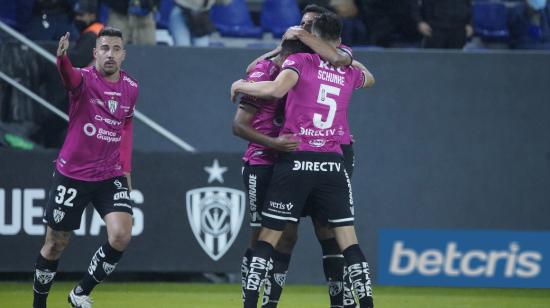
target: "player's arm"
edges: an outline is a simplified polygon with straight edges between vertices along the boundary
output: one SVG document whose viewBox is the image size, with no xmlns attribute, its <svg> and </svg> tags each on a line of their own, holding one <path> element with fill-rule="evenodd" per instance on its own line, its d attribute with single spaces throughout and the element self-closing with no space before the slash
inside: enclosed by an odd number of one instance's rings
<svg viewBox="0 0 550 308">
<path fill-rule="evenodd" d="M 235 101 L 237 94 L 240 93 L 253 96 L 264 99 L 279 99 L 285 96 L 292 87 L 298 82 L 299 76 L 296 71 L 289 69 L 284 69 L 277 77 L 274 81 L 264 81 L 253 83 L 248 82 L 244 80 L 239 80 L 233 83 L 231 90 L 231 97 L 232 101 Z"/>
<path fill-rule="evenodd" d="M 363 84 L 361 88 L 369 88 L 373 86 L 375 82 L 375 79 L 373 75 L 363 64 L 356 60 L 353 60 L 352 65 L 354 67 L 362 71 L 364 78 Z"/>
<path fill-rule="evenodd" d="M 281 46 L 279 45 L 278 47 L 273 50 L 270 51 L 262 55 L 254 60 L 247 66 L 246 71 L 247 74 L 251 72 L 255 67 L 257 63 L 265 59 L 273 57 L 279 54 L 281 50 Z"/>
<path fill-rule="evenodd" d="M 263 134 L 259 132 L 251 126 L 252 121 L 258 109 L 254 106 L 245 102 L 241 102 L 233 120 L 233 134 L 242 138 L 243 139 L 253 143 L 262 145 L 280 151 L 289 152 L 295 150 L 299 144 L 299 140 L 296 140 L 288 135 L 284 135 L 274 138 Z"/>
<path fill-rule="evenodd" d="M 65 88 L 71 91 L 77 88 L 81 84 L 83 79 L 81 74 L 78 69 L 74 68 L 68 56 L 67 57 L 67 52 L 69 45 L 69 31 L 65 35 L 60 38 L 58 47 L 56 55 L 57 55 L 57 68 L 61 75 L 62 80 Z"/>
<path fill-rule="evenodd" d="M 338 67 L 351 65 L 353 60 L 352 56 L 348 53 L 325 42 L 301 27 L 297 26 L 288 29 L 284 36 L 284 39 L 298 39 L 309 47 L 322 58 L 327 61 L 328 61 L 334 66 Z"/>
<path fill-rule="evenodd" d="M 132 190 L 131 178 L 132 156 L 133 132 L 133 124 L 132 117 L 130 117 L 125 120 L 121 136 L 120 153 L 120 160 L 123 172 L 127 179 L 130 190 Z"/>
</svg>

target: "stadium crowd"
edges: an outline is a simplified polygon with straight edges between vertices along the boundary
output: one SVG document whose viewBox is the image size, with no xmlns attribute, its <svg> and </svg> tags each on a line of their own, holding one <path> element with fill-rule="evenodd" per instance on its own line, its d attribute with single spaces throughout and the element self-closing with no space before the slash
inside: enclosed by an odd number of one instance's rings
<svg viewBox="0 0 550 308">
<path fill-rule="evenodd" d="M 127 1 L 105 0 L 0 0 L 0 19 L 35 41 L 56 40 L 61 33 L 70 32 L 72 41 L 91 31 L 98 31 L 97 27 L 88 28 L 96 22 L 119 28 L 126 34 L 127 43 L 147 45 L 162 44 L 178 46 L 224 46 L 224 39 L 214 42 L 210 39 L 214 36 L 239 38 L 242 46 L 266 46 L 282 35 L 281 29 L 299 22 L 300 10 L 312 3 L 328 8 L 338 14 L 344 21 L 343 43 L 356 47 L 383 47 L 476 49 L 485 48 L 550 49 L 550 9 L 546 0 L 330 0 L 271 1 L 267 0 L 134 0 Z"/>
</svg>

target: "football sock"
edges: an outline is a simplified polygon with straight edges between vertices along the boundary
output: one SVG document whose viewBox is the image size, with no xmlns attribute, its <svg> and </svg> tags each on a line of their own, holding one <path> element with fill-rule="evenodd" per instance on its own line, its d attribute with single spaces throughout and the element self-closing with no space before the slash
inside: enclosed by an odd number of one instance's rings
<svg viewBox="0 0 550 308">
<path fill-rule="evenodd" d="M 253 249 L 249 248 L 245 251 L 245 253 L 242 259 L 241 268 L 241 283 L 243 300 L 244 302 L 244 296 L 245 296 L 244 292 L 246 284 L 246 275 L 248 274 L 249 266 L 250 255 L 252 254 L 252 250 Z"/>
<path fill-rule="evenodd" d="M 260 289 L 268 273 L 272 268 L 271 256 L 274 249 L 272 245 L 264 241 L 257 241 L 250 256 L 249 269 L 246 278 L 244 292 L 245 297 L 244 302 L 244 308 L 256 308 L 259 295 Z"/>
<path fill-rule="evenodd" d="M 262 307 L 267 308 L 273 308 L 277 307 L 282 291 L 285 282 L 291 256 L 292 255 L 279 252 L 275 250 L 272 255 L 273 265 L 273 269 L 269 272 L 264 289 L 264 297 L 262 300 Z"/>
<path fill-rule="evenodd" d="M 34 299 L 33 300 L 33 308 L 45 308 L 48 294 L 54 279 L 58 265 L 58 260 L 47 260 L 39 253 L 36 261 L 35 268 L 35 272 L 33 286 Z"/>
<path fill-rule="evenodd" d="M 342 307 L 344 300 L 343 290 L 344 288 L 343 280 L 345 264 L 343 255 L 342 255 L 335 238 L 320 240 L 323 256 L 323 268 L 328 288 L 330 299 L 330 307 Z"/>
<path fill-rule="evenodd" d="M 347 264 L 347 277 L 356 293 L 361 308 L 373 308 L 373 299 L 369 267 L 361 250 L 358 244 L 350 246 L 343 251 L 343 254 Z"/>
<path fill-rule="evenodd" d="M 116 250 L 107 242 L 98 249 L 93 255 L 87 272 L 75 288 L 74 290 L 76 295 L 88 295 L 92 292 L 93 288 L 105 279 L 109 275 L 113 272 L 119 260 L 121 259 L 123 252 Z"/>
</svg>

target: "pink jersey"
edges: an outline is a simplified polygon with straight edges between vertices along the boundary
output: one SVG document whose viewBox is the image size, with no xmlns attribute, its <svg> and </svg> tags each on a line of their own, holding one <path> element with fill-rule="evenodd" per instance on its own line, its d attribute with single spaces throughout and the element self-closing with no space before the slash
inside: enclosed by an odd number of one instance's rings
<svg viewBox="0 0 550 308">
<path fill-rule="evenodd" d="M 342 137 L 342 144 L 350 144 L 352 143 L 351 139 L 351 135 L 349 127 L 349 122 L 346 122 L 344 128 L 343 127 L 344 133 L 344 134 Z M 350 47 L 343 44 L 342 44 L 337 47 L 337 48 L 349 54 L 349 55 L 353 60 L 353 55 L 352 50 Z"/>
<path fill-rule="evenodd" d="M 122 136 L 125 124 L 131 120 L 138 95 L 138 83 L 121 70 L 120 79 L 115 83 L 105 80 L 93 66 L 78 70 L 82 77 L 81 84 L 69 92 L 70 105 L 69 110 L 69 125 L 67 135 L 63 146 L 56 161 L 56 168 L 62 174 L 71 178 L 87 181 L 98 181 L 123 175 L 120 151 Z"/>
<path fill-rule="evenodd" d="M 340 145 L 345 134 L 345 130 L 348 125 L 348 106 L 353 90 L 361 87 L 364 82 L 364 74 L 360 70 L 353 67 L 344 67 L 336 68 L 320 58 L 318 54 L 310 54 L 300 53 L 289 56 L 283 64 L 283 69 L 291 69 L 299 74 L 299 79 L 295 86 L 288 92 L 285 110 L 285 122 L 282 132 L 284 134 L 293 134 L 302 140 L 297 151 L 331 152 L 342 153 Z"/>
<path fill-rule="evenodd" d="M 250 104 L 257 108 L 257 112 L 252 120 L 251 126 L 259 132 L 265 135 L 273 137 L 277 137 L 282 127 L 282 123 L 284 100 L 262 100 L 258 98 L 250 96 L 243 96 L 240 103 Z M 276 158 L 277 152 L 274 150 L 259 144 L 249 143 L 248 147 L 242 159 L 251 165 L 268 165 L 273 164 Z M 261 60 L 249 74 L 247 78 L 248 82 L 270 81 L 274 80 L 280 71 L 279 67 L 269 60 Z"/>
</svg>

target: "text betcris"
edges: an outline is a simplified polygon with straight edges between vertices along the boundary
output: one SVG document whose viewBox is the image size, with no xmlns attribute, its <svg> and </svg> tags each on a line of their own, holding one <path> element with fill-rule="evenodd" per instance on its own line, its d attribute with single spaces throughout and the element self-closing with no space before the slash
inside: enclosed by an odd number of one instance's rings
<svg viewBox="0 0 550 308">
<path fill-rule="evenodd" d="M 445 249 L 432 248 L 421 251 L 406 247 L 405 241 L 394 241 L 392 249 L 390 267 L 390 274 L 402 276 L 416 274 L 427 276 L 435 276 L 439 275 L 455 277 L 480 277 L 533 278 L 540 274 L 541 270 L 540 261 L 544 258 L 540 252 L 531 250 L 522 250 L 518 242 L 510 242 L 506 249 L 496 250 L 483 250 L 477 249 L 461 250 L 457 243 L 452 241 L 447 242 Z"/>
</svg>

